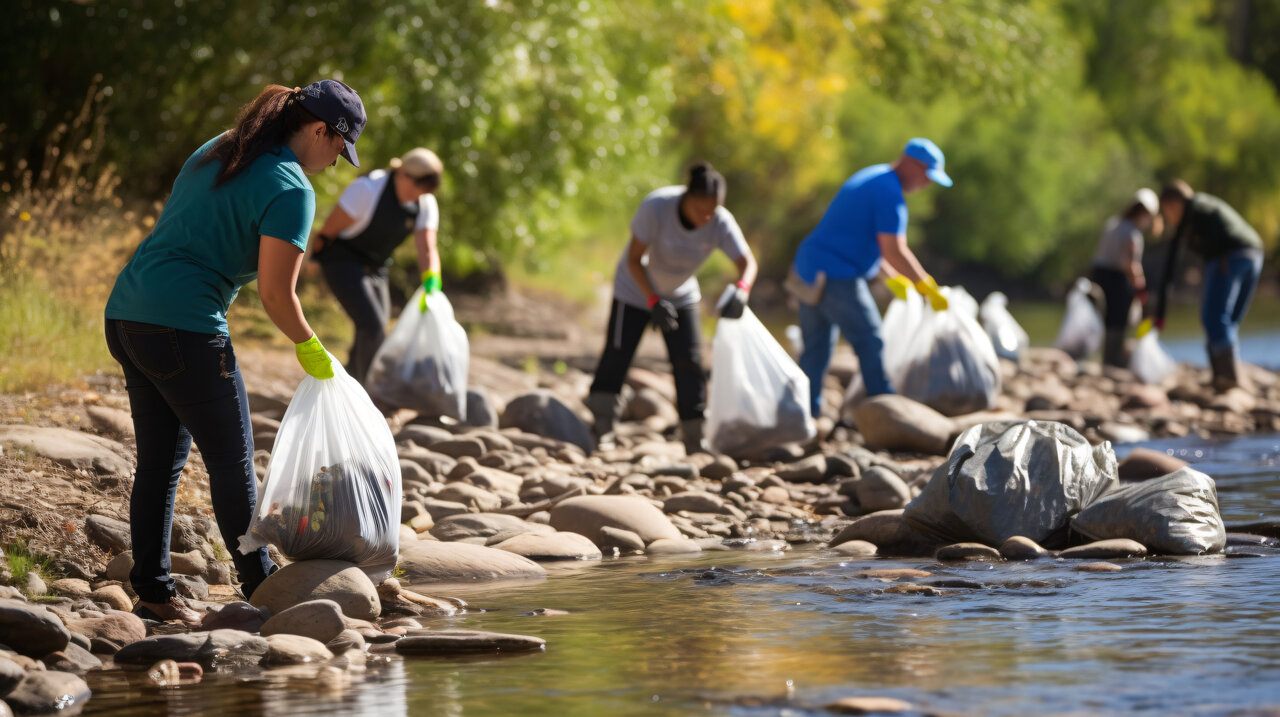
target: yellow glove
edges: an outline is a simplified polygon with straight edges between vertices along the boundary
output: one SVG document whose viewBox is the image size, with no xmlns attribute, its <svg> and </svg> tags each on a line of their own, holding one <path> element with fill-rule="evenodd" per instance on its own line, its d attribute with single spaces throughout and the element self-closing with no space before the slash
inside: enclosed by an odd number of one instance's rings
<svg viewBox="0 0 1280 717">
<path fill-rule="evenodd" d="M 1152 319 L 1146 318 L 1141 321 L 1136 330 L 1136 337 L 1141 338 L 1151 331 L 1153 327 Z"/>
<path fill-rule="evenodd" d="M 425 314 L 428 310 L 427 301 L 427 297 L 439 291 L 441 287 L 441 277 L 438 271 L 428 270 L 421 275 L 424 292 L 421 296 L 420 301 L 420 311 Z"/>
<path fill-rule="evenodd" d="M 329 379 L 334 377 L 331 358 L 321 344 L 317 336 L 314 335 L 306 341 L 295 345 L 295 352 L 301 366 L 308 375 L 318 379 Z"/>
<path fill-rule="evenodd" d="M 949 303 L 947 299 L 940 291 L 937 283 L 932 277 L 927 275 L 922 279 L 915 283 L 916 289 L 923 295 L 929 298 L 930 305 L 934 311 L 943 311 L 949 308 Z"/>
<path fill-rule="evenodd" d="M 911 286 L 910 282 L 904 277 L 900 275 L 897 275 L 886 278 L 884 282 L 887 288 L 899 299 L 905 301 L 909 290 Z"/>
</svg>

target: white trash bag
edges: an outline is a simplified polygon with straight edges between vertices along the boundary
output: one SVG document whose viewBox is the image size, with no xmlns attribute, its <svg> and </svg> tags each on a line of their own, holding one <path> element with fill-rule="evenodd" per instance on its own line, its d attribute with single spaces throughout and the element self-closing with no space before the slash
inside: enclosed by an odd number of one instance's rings
<svg viewBox="0 0 1280 717">
<path fill-rule="evenodd" d="M 731 456 L 753 454 L 772 447 L 812 439 L 816 429 L 809 412 L 809 383 L 807 377 L 751 311 L 746 308 L 740 319 L 719 319 L 714 337 L 707 417 L 709 444 L 713 449 Z"/>
<path fill-rule="evenodd" d="M 897 330 L 905 339 L 905 345 L 892 353 L 886 343 L 886 369 L 897 393 L 925 404 L 946 415 L 953 416 L 994 409 L 1001 385 L 999 362 L 991 341 L 977 320 L 977 303 L 963 288 L 944 286 L 941 290 L 948 299 L 949 308 L 943 311 L 935 311 L 920 299 L 920 315 L 914 326 L 904 322 L 903 328 Z"/>
<path fill-rule="evenodd" d="M 1130 368 L 1140 381 L 1147 384 L 1158 384 L 1167 376 L 1176 369 L 1176 363 L 1160 344 L 1157 329 L 1151 329 L 1141 338 L 1137 342 L 1130 359 Z"/>
<path fill-rule="evenodd" d="M 1054 346 L 1070 355 L 1074 359 L 1082 359 L 1096 352 L 1101 344 L 1104 332 L 1103 320 L 1090 298 L 1093 285 L 1088 279 L 1079 277 L 1068 294 L 1066 302 L 1066 312 Z"/>
<path fill-rule="evenodd" d="M 308 376 L 301 381 L 280 423 L 257 508 L 246 534 L 239 539 L 239 549 L 245 554 L 272 543 L 290 560 L 329 559 L 357 563 L 372 577 L 383 578 L 393 570 L 397 560 L 402 489 L 398 454 L 388 424 L 360 385 L 334 360 L 334 378 L 322 380 Z"/>
<path fill-rule="evenodd" d="M 420 311 L 423 289 L 419 288 L 409 300 L 390 334 L 375 355 L 365 382 L 371 397 L 391 406 L 411 409 L 430 416 L 447 416 L 461 421 L 466 419 L 469 344 L 465 330 L 455 319 L 453 307 L 443 292 L 436 292 L 426 297 L 427 312 Z"/>
<path fill-rule="evenodd" d="M 999 291 L 990 293 L 982 303 L 979 310 L 979 317 L 984 328 L 991 339 L 997 356 L 1017 362 L 1020 355 L 1029 345 L 1029 336 L 1008 310 L 1008 298 Z"/>
</svg>

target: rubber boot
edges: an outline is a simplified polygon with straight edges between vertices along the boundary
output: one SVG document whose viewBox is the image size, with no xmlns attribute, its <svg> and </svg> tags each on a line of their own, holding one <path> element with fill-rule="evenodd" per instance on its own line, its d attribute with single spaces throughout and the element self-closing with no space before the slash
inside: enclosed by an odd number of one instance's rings
<svg viewBox="0 0 1280 717">
<path fill-rule="evenodd" d="M 702 418 L 684 420 L 680 422 L 682 440 L 687 454 L 691 456 L 697 453 L 709 453 L 708 447 L 705 442 L 703 433 L 704 423 Z"/>
<path fill-rule="evenodd" d="M 592 430 L 596 443 L 597 450 L 610 450 L 616 447 L 615 425 L 622 408 L 622 400 L 619 394 L 597 392 L 589 394 L 585 402 L 593 416 L 593 423 Z"/>
<path fill-rule="evenodd" d="M 1223 393 L 1230 389 L 1239 385 L 1239 378 L 1238 365 L 1234 346 L 1229 346 L 1216 349 L 1208 347 L 1209 360 L 1213 378 L 1212 385 L 1215 392 Z"/>
<path fill-rule="evenodd" d="M 1124 330 L 1109 328 L 1105 330 L 1103 349 L 1103 364 L 1115 367 L 1127 367 L 1126 355 L 1125 336 Z"/>
</svg>

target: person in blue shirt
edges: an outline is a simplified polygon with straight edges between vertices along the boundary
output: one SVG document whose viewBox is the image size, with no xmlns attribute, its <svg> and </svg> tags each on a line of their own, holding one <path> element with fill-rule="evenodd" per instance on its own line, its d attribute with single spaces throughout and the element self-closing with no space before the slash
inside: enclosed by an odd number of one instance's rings
<svg viewBox="0 0 1280 717">
<path fill-rule="evenodd" d="M 811 416 L 820 417 L 823 381 L 840 333 L 848 340 L 857 355 L 868 396 L 894 392 L 883 366 L 881 319 L 867 282 L 883 270 L 890 290 L 904 299 L 911 281 L 937 311 L 946 310 L 947 300 L 932 277 L 927 274 L 905 241 L 908 216 L 904 195 L 926 187 L 932 182 L 948 188 L 953 183 L 945 171 L 943 152 L 929 139 L 910 139 L 900 156 L 890 164 L 877 164 L 858 171 L 843 184 L 817 227 L 799 245 L 786 286 L 800 299 L 799 320 L 803 344 L 799 365 L 810 381 Z"/>
<path fill-rule="evenodd" d="M 337 80 L 323 80 L 298 89 L 271 84 L 241 110 L 235 127 L 205 143 L 184 163 L 153 232 L 145 238 L 117 278 L 104 311 L 107 348 L 123 368 L 137 440 L 137 464 L 130 502 L 130 524 L 134 563 L 129 580 L 139 600 L 134 612 L 149 619 L 197 622 L 200 617 L 177 596 L 170 572 L 170 528 L 178 483 L 194 439 L 208 470 L 213 509 L 225 544 L 229 547 L 246 599 L 275 568 L 264 547 L 247 555 L 235 549 L 255 510 L 257 496 L 252 429 L 245 386 L 228 334 L 226 314 L 240 287 L 257 278 L 260 298 L 269 317 L 294 344 L 302 369 L 317 379 L 333 378 L 332 361 L 304 317 L 294 289 L 316 209 L 314 191 L 306 175 L 321 172 L 341 155 L 358 167 L 355 143 L 367 119 L 358 93 Z"/>
</svg>

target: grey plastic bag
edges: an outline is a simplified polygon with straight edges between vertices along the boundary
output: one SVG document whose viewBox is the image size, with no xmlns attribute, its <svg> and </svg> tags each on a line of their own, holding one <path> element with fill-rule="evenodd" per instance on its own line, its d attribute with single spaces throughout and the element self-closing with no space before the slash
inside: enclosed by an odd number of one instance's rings
<svg viewBox="0 0 1280 717">
<path fill-rule="evenodd" d="M 1118 488 L 1092 504 L 1070 521 L 1072 530 L 1092 540 L 1127 538 L 1142 543 L 1151 553 L 1161 555 L 1189 555 L 1220 552 L 1226 545 L 1226 531 L 1219 509 L 1215 482 L 1210 476 L 1185 466 L 1172 474 Z"/>
<path fill-rule="evenodd" d="M 904 518 L 914 527 L 953 542 L 974 541 L 997 547 L 1010 537 L 1021 535 L 1043 544 L 1064 538 L 1069 519 L 1118 484 L 1116 455 L 1107 441 L 1094 448 L 1082 435 L 1063 423 L 1032 421 L 1004 421 L 976 425 L 960 434 L 953 446 L 947 462 L 937 469 L 922 492 L 905 507 Z"/>
</svg>

